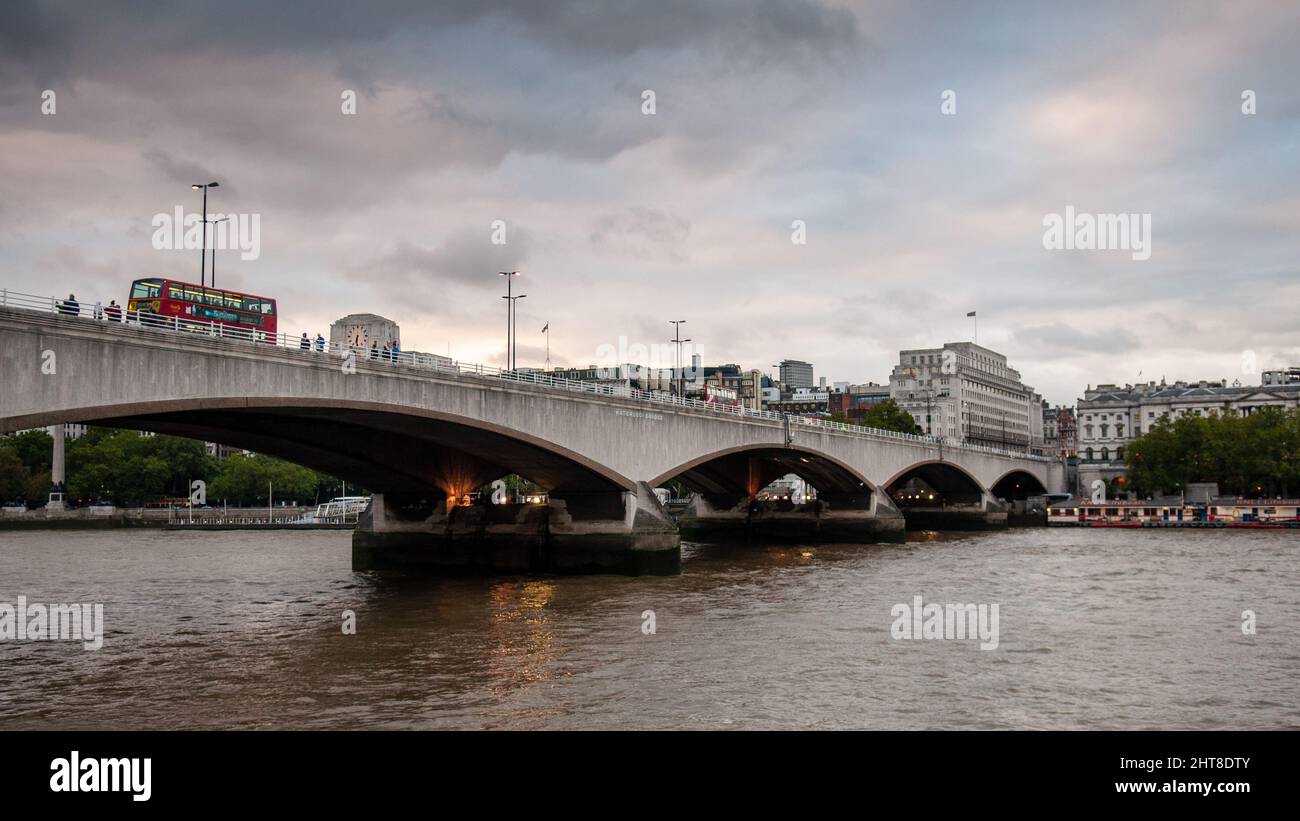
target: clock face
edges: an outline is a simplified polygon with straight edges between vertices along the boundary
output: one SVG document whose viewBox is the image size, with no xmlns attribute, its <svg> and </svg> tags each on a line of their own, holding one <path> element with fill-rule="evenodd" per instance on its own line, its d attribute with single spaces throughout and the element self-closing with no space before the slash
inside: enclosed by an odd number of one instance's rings
<svg viewBox="0 0 1300 821">
<path fill-rule="evenodd" d="M 348 338 L 350 346 L 355 347 L 363 347 L 367 344 L 368 336 L 365 326 L 361 325 L 353 325 L 348 327 Z"/>
</svg>

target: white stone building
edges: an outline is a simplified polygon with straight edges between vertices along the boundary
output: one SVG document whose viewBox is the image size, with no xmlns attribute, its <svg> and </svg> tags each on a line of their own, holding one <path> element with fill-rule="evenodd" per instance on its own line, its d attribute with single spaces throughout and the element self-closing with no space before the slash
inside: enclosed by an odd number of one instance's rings
<svg viewBox="0 0 1300 821">
<path fill-rule="evenodd" d="M 1023 384 L 1019 372 L 1009 366 L 1005 356 L 970 342 L 944 343 L 941 348 L 906 350 L 900 352 L 900 361 L 890 375 L 890 396 L 916 419 L 923 432 L 967 442 L 1011 449 L 1040 451 L 1043 446 L 1043 423 L 1040 396 L 1030 387 Z"/>
</svg>

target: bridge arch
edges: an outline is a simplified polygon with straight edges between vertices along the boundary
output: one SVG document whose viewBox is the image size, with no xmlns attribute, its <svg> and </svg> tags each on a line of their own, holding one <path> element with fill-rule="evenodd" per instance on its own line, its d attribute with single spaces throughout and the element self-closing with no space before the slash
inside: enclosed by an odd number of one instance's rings
<svg viewBox="0 0 1300 821">
<path fill-rule="evenodd" d="M 766 486 L 788 474 L 796 474 L 818 490 L 818 498 L 837 509 L 870 509 L 877 488 L 865 476 L 842 460 L 814 448 L 765 444 L 751 444 L 726 448 L 696 457 L 655 477 L 650 483 L 655 488 L 675 478 L 700 493 L 714 507 L 732 507 L 742 501 L 750 500 Z"/>
<path fill-rule="evenodd" d="M 949 504 L 975 504 L 983 501 L 985 489 L 978 479 L 964 468 L 950 461 L 928 460 L 913 464 L 897 473 L 881 485 L 899 507 L 931 507 Z"/>
<path fill-rule="evenodd" d="M 1010 500 L 1022 500 L 1035 495 L 1041 495 L 1047 493 L 1047 489 L 1040 479 L 1032 473 L 1022 469 L 1014 469 L 1007 472 L 993 484 L 990 490 L 993 496 L 999 499 Z"/>
<path fill-rule="evenodd" d="M 602 464 L 552 442 L 473 417 L 410 406 L 347 399 L 189 398 L 93 406 L 36 414 L 16 420 L 24 427 L 76 422 L 164 433 L 221 443 L 287 459 L 341 477 L 380 493 L 453 498 L 509 473 L 519 474 L 568 502 L 571 511 L 600 496 L 601 509 L 621 505 L 621 492 L 635 490 L 635 482 Z"/>
</svg>

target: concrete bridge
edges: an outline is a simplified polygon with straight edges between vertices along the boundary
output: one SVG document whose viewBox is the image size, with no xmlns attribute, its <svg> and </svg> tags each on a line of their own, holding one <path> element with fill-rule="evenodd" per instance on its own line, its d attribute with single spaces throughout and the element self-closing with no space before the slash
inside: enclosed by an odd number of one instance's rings
<svg viewBox="0 0 1300 821">
<path fill-rule="evenodd" d="M 295 339 L 273 344 L 181 331 L 134 322 L 110 322 L 0 306 L 0 432 L 77 422 L 160 432 L 227 444 L 289 459 L 371 489 L 374 499 L 354 537 L 354 564 L 359 567 L 414 563 L 488 569 L 672 573 L 679 569 L 679 538 L 743 537 L 872 542 L 901 539 L 905 523 L 946 526 L 1005 523 L 1003 500 L 1064 488 L 1063 467 L 1055 460 L 775 414 L 707 406 L 699 402 L 467 367 L 439 368 L 413 361 L 407 353 L 397 363 L 298 349 Z M 548 505 L 463 505 L 465 494 L 511 472 L 532 480 L 549 492 Z M 757 504 L 753 495 L 772 481 L 793 472 L 817 489 L 817 501 L 799 506 Z M 695 491 L 693 506 L 676 522 L 661 506 L 653 490 L 674 478 Z"/>
</svg>

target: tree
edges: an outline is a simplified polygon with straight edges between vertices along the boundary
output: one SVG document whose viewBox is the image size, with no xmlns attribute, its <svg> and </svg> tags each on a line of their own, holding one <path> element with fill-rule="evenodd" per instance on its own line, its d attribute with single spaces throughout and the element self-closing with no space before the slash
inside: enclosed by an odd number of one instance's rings
<svg viewBox="0 0 1300 821">
<path fill-rule="evenodd" d="M 862 425 L 873 428 L 911 434 L 921 433 L 921 429 L 911 414 L 900 408 L 895 400 L 891 398 L 886 399 L 870 408 L 862 418 Z"/>
<path fill-rule="evenodd" d="M 30 475 L 19 457 L 15 448 L 11 447 L 7 445 L 0 447 L 0 504 L 26 498 L 27 486 L 30 480 Z"/>
<path fill-rule="evenodd" d="M 5 439 L 3 444 L 13 449 L 30 474 L 37 474 L 50 471 L 52 459 L 53 439 L 45 429 L 27 431 Z"/>
<path fill-rule="evenodd" d="M 311 470 L 283 460 L 260 454 L 241 454 L 233 455 L 222 464 L 220 475 L 209 484 L 208 501 L 221 500 L 241 506 L 266 504 L 268 500 L 268 485 L 277 500 L 304 501 L 314 499 L 318 485 L 318 474 Z"/>
<path fill-rule="evenodd" d="M 140 505 L 151 499 L 166 497 L 172 498 L 188 496 L 191 481 L 197 479 L 209 481 L 217 474 L 218 468 L 215 460 L 208 456 L 202 442 L 171 436 L 142 436 L 138 432 L 91 428 L 86 435 L 69 443 L 67 450 L 67 487 L 70 498 L 110 499 L 121 505 Z"/>
<path fill-rule="evenodd" d="M 1244 417 L 1230 411 L 1202 416 L 1184 416 L 1176 419 L 1162 418 L 1128 446 L 1125 455 L 1130 489 L 1147 496 L 1160 492 L 1176 493 L 1184 489 L 1189 482 L 1216 482 L 1222 492 L 1244 496 L 1284 496 L 1300 487 L 1300 411 L 1266 407 Z"/>
</svg>

